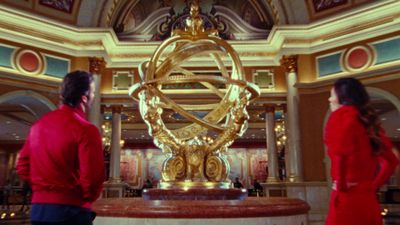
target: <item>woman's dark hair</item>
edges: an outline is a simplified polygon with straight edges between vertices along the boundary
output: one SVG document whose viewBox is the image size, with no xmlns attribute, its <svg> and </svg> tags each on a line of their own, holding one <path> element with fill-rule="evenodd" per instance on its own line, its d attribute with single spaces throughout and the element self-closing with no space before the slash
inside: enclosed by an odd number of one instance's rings
<svg viewBox="0 0 400 225">
<path fill-rule="evenodd" d="M 362 123 L 367 129 L 371 145 L 374 153 L 380 153 L 382 149 L 382 142 L 379 133 L 381 128 L 380 123 L 378 116 L 375 111 L 370 105 L 370 98 L 364 86 L 357 79 L 351 78 L 339 78 L 334 84 L 334 89 L 336 94 L 338 98 L 339 104 L 346 105 L 350 105 L 354 106 L 358 109 L 359 113 L 359 118 Z"/>
<path fill-rule="evenodd" d="M 92 74 L 85 71 L 81 71 L 77 70 L 79 71 L 74 71 L 69 73 L 65 76 L 61 85 L 61 92 L 60 90 L 61 101 L 65 104 L 70 106 L 74 108 L 81 102 L 81 96 L 86 96 L 89 98 L 90 85 L 93 80 L 93 78 Z"/>
</svg>

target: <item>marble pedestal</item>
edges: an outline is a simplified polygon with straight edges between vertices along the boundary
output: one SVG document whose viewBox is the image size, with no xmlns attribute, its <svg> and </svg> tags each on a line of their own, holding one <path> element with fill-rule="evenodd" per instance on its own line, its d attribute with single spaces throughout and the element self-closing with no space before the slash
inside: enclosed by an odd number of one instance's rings
<svg viewBox="0 0 400 225">
<path fill-rule="evenodd" d="M 101 199 L 94 204 L 93 208 L 97 215 L 93 225 L 156 225 L 160 224 L 179 225 L 221 225 L 225 224 L 234 225 L 307 225 L 307 213 L 310 208 L 307 203 L 299 199 L 287 198 L 254 198 L 250 197 L 245 200 L 144 200 L 140 198 L 120 199 Z"/>
</svg>

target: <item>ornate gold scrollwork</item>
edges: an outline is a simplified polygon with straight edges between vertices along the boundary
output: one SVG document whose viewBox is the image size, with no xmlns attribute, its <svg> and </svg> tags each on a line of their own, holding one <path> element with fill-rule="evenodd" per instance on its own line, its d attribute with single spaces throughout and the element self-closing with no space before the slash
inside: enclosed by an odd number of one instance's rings
<svg viewBox="0 0 400 225">
<path fill-rule="evenodd" d="M 185 164 L 186 164 L 184 159 L 180 156 L 172 156 L 170 157 L 164 161 L 162 169 L 162 174 L 163 180 L 168 182 L 173 181 L 183 181 L 185 178 L 185 171 L 186 169 Z"/>
<path fill-rule="evenodd" d="M 230 164 L 221 156 L 219 155 L 208 155 L 206 159 L 206 168 L 205 172 L 206 176 L 210 181 L 215 182 L 224 182 L 227 177 L 229 173 L 229 167 L 226 166 Z"/>
</svg>

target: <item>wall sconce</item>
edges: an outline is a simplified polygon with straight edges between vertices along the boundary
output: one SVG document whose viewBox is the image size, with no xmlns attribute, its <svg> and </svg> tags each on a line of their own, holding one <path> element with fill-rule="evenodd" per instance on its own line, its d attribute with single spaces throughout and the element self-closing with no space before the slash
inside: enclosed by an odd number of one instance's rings
<svg viewBox="0 0 400 225">
<path fill-rule="evenodd" d="M 106 121 L 102 126 L 102 142 L 105 149 L 108 149 L 110 147 L 111 143 L 111 126 L 110 122 Z"/>
<path fill-rule="evenodd" d="M 276 121 L 275 131 L 276 133 L 276 142 L 278 147 L 284 147 L 286 142 L 287 137 L 286 136 L 285 125 L 285 121 L 282 119 L 280 119 Z"/>
</svg>

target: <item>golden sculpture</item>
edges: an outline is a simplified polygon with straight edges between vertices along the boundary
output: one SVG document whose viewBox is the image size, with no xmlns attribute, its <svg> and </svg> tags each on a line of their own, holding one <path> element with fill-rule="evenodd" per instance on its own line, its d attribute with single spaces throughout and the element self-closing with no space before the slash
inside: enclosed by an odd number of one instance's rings
<svg viewBox="0 0 400 225">
<path fill-rule="evenodd" d="M 198 3 L 194 1 L 191 6 L 190 15 L 186 21 L 186 28 L 182 30 L 174 30 L 170 38 L 166 40 L 156 49 L 150 61 L 142 63 L 139 67 L 139 71 L 142 82 L 135 84 L 130 89 L 128 94 L 138 101 L 141 115 L 148 127 L 149 134 L 153 136 L 155 145 L 168 155 L 162 166 L 162 179 L 160 183 L 160 188 L 211 188 L 215 187 L 222 188 L 229 188 L 231 183 L 226 181 L 230 168 L 225 153 L 236 138 L 242 135 L 246 130 L 249 117 L 246 108 L 250 100 L 259 96 L 259 90 L 256 85 L 245 81 L 243 69 L 238 55 L 228 43 L 217 36 L 217 30 L 205 30 L 200 16 Z M 161 85 L 199 82 L 221 98 L 220 102 L 211 104 L 177 104 L 163 92 Z M 200 54 L 209 54 L 214 60 L 223 76 L 207 75 L 197 75 L 179 65 Z M 189 125 L 175 130 L 168 129 L 162 120 L 161 115 L 164 109 L 171 109 L 193 123 Z M 230 57 L 232 64 L 232 72 L 229 73 L 223 62 L 222 57 Z M 208 111 L 204 118 L 199 118 L 191 112 L 196 111 Z M 214 84 L 225 84 L 225 89 L 218 89 Z M 218 134 L 215 138 L 207 131 L 212 131 Z M 174 72 L 183 75 L 170 75 Z"/>
</svg>

